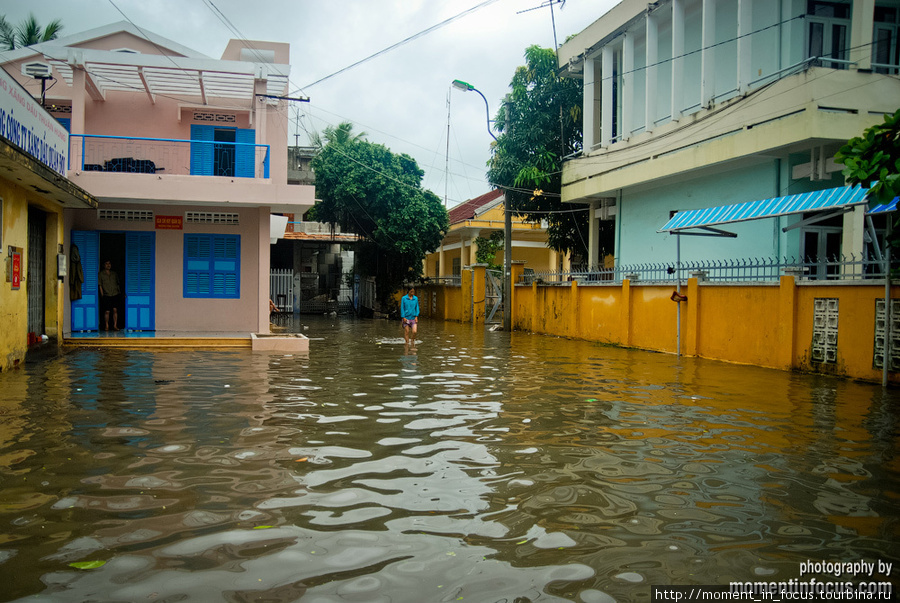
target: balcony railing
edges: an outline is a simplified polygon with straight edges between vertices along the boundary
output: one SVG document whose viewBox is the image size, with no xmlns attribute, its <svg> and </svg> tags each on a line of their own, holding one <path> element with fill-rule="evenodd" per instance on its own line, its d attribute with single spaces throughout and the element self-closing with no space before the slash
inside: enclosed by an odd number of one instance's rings
<svg viewBox="0 0 900 603">
<path fill-rule="evenodd" d="M 70 140 L 69 169 L 83 171 L 177 175 L 214 176 L 256 178 L 269 178 L 270 145 L 247 143 L 135 137 L 72 134 Z"/>
</svg>

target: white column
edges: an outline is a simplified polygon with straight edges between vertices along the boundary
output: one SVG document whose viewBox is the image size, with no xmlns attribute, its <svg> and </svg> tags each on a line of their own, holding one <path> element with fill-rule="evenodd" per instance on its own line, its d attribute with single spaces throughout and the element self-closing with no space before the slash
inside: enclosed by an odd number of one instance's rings
<svg viewBox="0 0 900 603">
<path fill-rule="evenodd" d="M 751 36 L 749 35 L 752 31 L 752 0 L 738 0 L 737 19 L 737 33 L 738 37 L 737 46 L 737 83 L 738 91 L 742 94 L 748 90 L 750 81 L 752 80 L 751 65 Z"/>
<path fill-rule="evenodd" d="M 645 131 L 649 132 L 654 129 L 657 112 L 657 69 L 656 64 L 658 60 L 658 25 L 655 13 L 648 13 L 646 21 L 646 27 L 645 90 Z"/>
<path fill-rule="evenodd" d="M 636 102 L 634 87 L 635 74 L 634 69 L 635 62 L 634 57 L 635 52 L 634 47 L 635 35 L 631 32 L 626 32 L 623 41 L 623 62 L 622 66 L 623 76 L 623 91 L 621 103 L 622 107 L 622 118 L 621 137 L 623 140 L 630 137 L 635 128 L 634 109 Z"/>
<path fill-rule="evenodd" d="M 873 41 L 874 13 L 874 0 L 854 0 L 852 4 L 850 40 L 851 49 L 849 59 L 856 62 L 855 69 L 870 69 L 872 54 L 874 50 Z"/>
<path fill-rule="evenodd" d="M 672 0 L 672 68 L 671 73 L 672 77 L 671 90 L 671 118 L 674 121 L 681 118 L 683 106 L 684 48 L 684 9 L 683 0 Z"/>
<path fill-rule="evenodd" d="M 605 146 L 612 143 L 612 135 L 614 115 L 613 90 L 613 49 L 608 45 L 603 47 L 601 55 L 601 144 Z"/>
<path fill-rule="evenodd" d="M 716 0 L 702 0 L 702 27 L 701 70 L 701 107 L 707 107 L 711 105 L 715 96 L 715 55 L 716 49 L 712 47 L 715 43 L 715 8 Z"/>
<path fill-rule="evenodd" d="M 595 135 L 595 126 L 597 118 L 595 96 L 595 61 L 585 53 L 583 67 L 583 153 L 588 154 L 596 142 Z"/>
<path fill-rule="evenodd" d="M 440 247 L 439 254 L 439 261 L 438 274 L 435 276 L 446 276 L 445 263 L 445 254 L 443 242 L 442 242 Z"/>
<path fill-rule="evenodd" d="M 588 256 L 587 261 L 589 270 L 595 267 L 597 262 L 599 262 L 599 233 L 596 214 L 600 204 L 600 200 L 591 200 L 588 219 L 589 225 Z"/>
</svg>

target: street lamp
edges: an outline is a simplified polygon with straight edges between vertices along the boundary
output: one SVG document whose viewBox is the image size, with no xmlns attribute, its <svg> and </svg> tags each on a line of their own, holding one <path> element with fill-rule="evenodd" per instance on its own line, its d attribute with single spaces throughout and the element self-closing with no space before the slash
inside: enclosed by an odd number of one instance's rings
<svg viewBox="0 0 900 603">
<path fill-rule="evenodd" d="M 474 91 L 481 96 L 485 103 L 487 119 L 487 128 L 489 133 L 496 142 L 497 138 L 490 129 L 490 122 L 491 124 L 488 101 L 483 93 L 470 84 L 461 80 L 456 79 L 452 81 L 453 87 L 465 91 Z"/>
<path fill-rule="evenodd" d="M 512 222 L 511 218 L 512 214 L 506 194 L 504 194 L 504 260 L 503 297 L 503 329 L 507 332 L 511 332 L 511 301 L 512 287 L 511 272 Z M 488 102 L 484 95 L 472 85 L 464 81 L 456 79 L 452 81 L 453 87 L 465 91 L 475 91 L 481 96 L 485 103 L 487 116 L 487 124 L 488 132 L 495 141 L 497 140 L 490 127 L 491 122 Z"/>
</svg>

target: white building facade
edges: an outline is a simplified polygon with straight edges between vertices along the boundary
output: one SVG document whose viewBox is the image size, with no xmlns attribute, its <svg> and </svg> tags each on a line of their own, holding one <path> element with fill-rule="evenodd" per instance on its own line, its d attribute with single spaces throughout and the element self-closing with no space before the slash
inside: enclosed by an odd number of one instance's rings
<svg viewBox="0 0 900 603">
<path fill-rule="evenodd" d="M 597 266 L 614 255 L 617 265 L 664 261 L 675 254 L 675 236 L 656 232 L 674 212 L 765 199 L 841 186 L 844 180 L 833 158 L 840 146 L 900 107 L 898 32 L 900 28 L 900 3 L 896 0 L 821 1 L 817 0 L 663 0 L 653 3 L 624 0 L 559 49 L 563 75 L 583 80 L 584 145 L 582 154 L 564 163 L 562 200 L 592 204 L 589 262 Z M 684 241 L 686 258 L 805 257 L 866 254 L 862 206 L 840 218 L 784 232 L 785 227 L 804 218 L 801 214 L 736 225 L 737 239 Z"/>
</svg>

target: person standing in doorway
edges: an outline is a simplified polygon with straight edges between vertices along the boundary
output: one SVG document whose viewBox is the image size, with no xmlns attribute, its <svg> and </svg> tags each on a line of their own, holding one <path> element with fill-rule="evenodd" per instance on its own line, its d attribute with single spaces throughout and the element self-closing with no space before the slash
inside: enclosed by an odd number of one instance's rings
<svg viewBox="0 0 900 603">
<path fill-rule="evenodd" d="M 401 298 L 401 305 L 400 309 L 401 319 L 401 323 L 404 330 L 404 336 L 407 346 L 411 342 L 415 342 L 417 330 L 417 318 L 420 312 L 418 298 L 416 297 L 414 288 L 410 288 L 407 295 Z"/>
<path fill-rule="evenodd" d="M 119 301 L 121 291 L 117 273 L 111 269 L 112 265 L 110 260 L 106 260 L 99 274 L 100 308 L 103 318 L 104 325 L 103 330 L 109 331 L 110 313 L 112 313 L 113 330 L 118 331 L 117 308 Z"/>
</svg>

